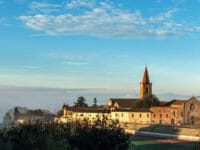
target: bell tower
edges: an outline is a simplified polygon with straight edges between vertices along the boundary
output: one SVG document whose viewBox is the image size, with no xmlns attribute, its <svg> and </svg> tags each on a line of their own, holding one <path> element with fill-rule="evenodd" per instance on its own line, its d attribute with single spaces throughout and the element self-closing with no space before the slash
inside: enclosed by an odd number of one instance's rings
<svg viewBox="0 0 200 150">
<path fill-rule="evenodd" d="M 140 97 L 141 101 L 146 95 L 151 95 L 152 93 L 152 83 L 150 83 L 149 77 L 148 73 L 147 66 L 145 66 L 145 69 L 142 82 L 140 84 Z"/>
</svg>

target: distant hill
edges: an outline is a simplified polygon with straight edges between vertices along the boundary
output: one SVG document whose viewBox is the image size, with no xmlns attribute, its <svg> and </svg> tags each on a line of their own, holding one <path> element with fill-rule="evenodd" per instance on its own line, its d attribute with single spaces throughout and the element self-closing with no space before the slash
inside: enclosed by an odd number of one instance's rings
<svg viewBox="0 0 200 150">
<path fill-rule="evenodd" d="M 3 118 L 3 123 L 6 124 L 10 123 L 14 123 L 18 120 L 22 120 L 33 121 L 37 120 L 44 121 L 51 121 L 54 117 L 55 115 L 47 110 L 35 109 L 37 110 L 30 110 L 24 107 L 15 107 L 11 109 L 7 112 L 5 114 Z"/>
</svg>

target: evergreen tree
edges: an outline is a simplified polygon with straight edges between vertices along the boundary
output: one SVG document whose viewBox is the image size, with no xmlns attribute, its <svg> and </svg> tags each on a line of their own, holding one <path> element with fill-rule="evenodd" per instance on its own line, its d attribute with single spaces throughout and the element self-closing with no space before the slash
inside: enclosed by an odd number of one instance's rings
<svg viewBox="0 0 200 150">
<path fill-rule="evenodd" d="M 75 107 L 79 106 L 83 107 L 87 107 L 89 105 L 84 101 L 86 101 L 84 97 L 82 96 L 80 96 L 80 98 L 79 96 L 77 100 L 74 104 Z"/>
<path fill-rule="evenodd" d="M 94 98 L 93 101 L 93 107 L 97 107 L 97 98 Z"/>
</svg>

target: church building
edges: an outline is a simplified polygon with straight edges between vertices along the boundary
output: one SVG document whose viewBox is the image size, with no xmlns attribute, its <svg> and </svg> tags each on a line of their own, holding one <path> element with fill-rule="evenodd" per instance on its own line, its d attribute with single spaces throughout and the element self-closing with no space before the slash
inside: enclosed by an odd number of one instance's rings
<svg viewBox="0 0 200 150">
<path fill-rule="evenodd" d="M 152 95 L 152 84 L 149 77 L 147 66 L 145 66 L 144 74 L 142 80 L 140 84 L 140 94 L 139 98 L 110 98 L 108 101 L 108 105 L 95 107 L 72 107 L 64 106 L 63 111 L 64 112 L 62 116 L 58 116 L 55 118 L 55 122 L 62 123 L 79 121 L 79 122 L 87 120 L 90 124 L 94 123 L 97 119 L 101 119 L 106 116 L 110 120 L 116 120 L 121 123 L 136 124 L 151 124 L 176 125 L 191 125 L 200 124 L 200 102 L 197 98 L 193 97 L 189 99 L 181 100 L 183 99 L 176 99 L 169 101 L 160 101 L 160 106 L 155 106 L 148 108 L 137 109 L 133 109 L 132 106 L 134 102 L 143 100 L 144 96 Z"/>
</svg>

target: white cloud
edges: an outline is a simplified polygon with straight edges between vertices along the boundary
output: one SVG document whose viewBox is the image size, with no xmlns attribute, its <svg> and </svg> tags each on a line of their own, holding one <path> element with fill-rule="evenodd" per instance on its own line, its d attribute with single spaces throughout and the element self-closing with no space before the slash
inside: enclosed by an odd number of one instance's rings
<svg viewBox="0 0 200 150">
<path fill-rule="evenodd" d="M 64 64 L 71 65 L 78 65 L 76 66 L 83 65 L 87 65 L 89 63 L 83 62 L 64 62 Z"/>
<path fill-rule="evenodd" d="M 60 10 L 59 8 L 62 6 L 60 5 L 53 4 L 45 3 L 34 2 L 36 1 L 32 2 L 29 6 L 29 7 L 32 11 L 37 12 L 48 13 L 61 11 Z"/>
<path fill-rule="evenodd" d="M 200 32 L 200 26 L 198 26 L 197 25 L 196 30 Z"/>
<path fill-rule="evenodd" d="M 93 0 L 72 0 L 71 2 L 67 3 L 66 7 L 72 9 L 70 8 L 84 7 L 93 8 L 95 5 L 95 1 Z"/>
<path fill-rule="evenodd" d="M 6 26 L 10 26 L 12 24 L 7 23 L 7 19 L 4 17 L 0 17 L 0 25 Z"/>
<path fill-rule="evenodd" d="M 111 56 L 114 56 L 112 57 L 121 58 L 128 58 L 130 56 L 126 54 L 116 54 Z"/>
<path fill-rule="evenodd" d="M 167 12 L 159 14 L 158 16 L 151 17 L 150 16 L 149 21 L 154 23 L 162 21 L 166 21 L 164 20 L 171 18 L 173 13 L 174 13 L 178 10 L 176 9 L 171 9 L 173 10 L 168 10 Z"/>
<path fill-rule="evenodd" d="M 41 56 L 45 56 L 53 58 L 60 58 L 68 60 L 81 60 L 85 57 L 81 56 L 77 56 L 67 55 L 63 55 L 54 53 L 51 53 L 47 54 Z"/>
<path fill-rule="evenodd" d="M 20 16 L 19 19 L 23 21 L 27 27 L 31 28 L 38 31 L 42 31 L 50 35 L 62 35 L 64 34 L 87 35 L 99 37 L 114 38 L 137 38 L 160 37 L 176 37 L 181 35 L 178 30 L 176 26 L 173 26 L 173 28 L 166 27 L 165 21 L 171 22 L 172 15 L 176 12 L 176 9 L 170 10 L 164 13 L 159 14 L 159 15 L 147 18 L 143 17 L 140 11 L 129 12 L 130 11 L 117 8 L 110 4 L 101 1 L 98 5 L 91 5 L 93 8 L 81 11 L 81 14 L 73 13 L 68 13 L 57 15 L 45 15 L 39 14 L 32 16 Z M 78 6 L 85 6 L 87 1 L 74 0 L 67 4 L 67 7 L 74 8 Z"/>
<path fill-rule="evenodd" d="M 27 66 L 21 66 L 25 69 L 39 69 L 41 67 L 37 66 L 31 66 L 25 65 Z"/>
</svg>

